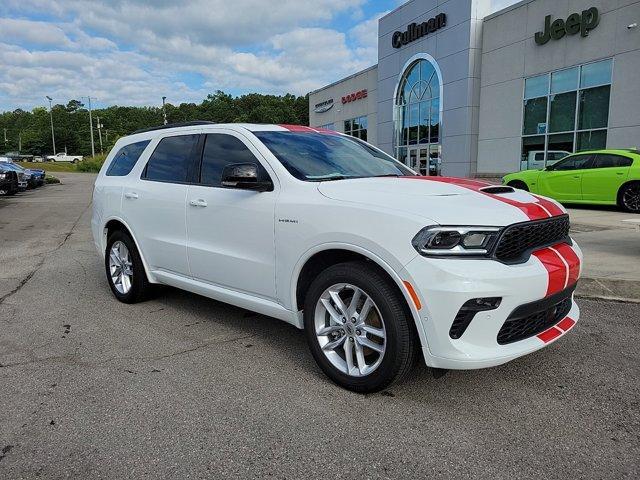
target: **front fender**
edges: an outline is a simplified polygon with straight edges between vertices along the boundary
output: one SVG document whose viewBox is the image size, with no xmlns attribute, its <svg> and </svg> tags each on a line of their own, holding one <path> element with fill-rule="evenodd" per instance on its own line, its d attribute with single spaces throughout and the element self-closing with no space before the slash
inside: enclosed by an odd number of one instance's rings
<svg viewBox="0 0 640 480">
<path fill-rule="evenodd" d="M 295 306 L 297 302 L 297 286 L 299 277 L 303 267 L 310 258 L 314 255 L 323 251 L 332 250 L 345 250 L 357 253 L 367 258 L 375 263 L 385 271 L 392 279 L 398 287 L 402 294 L 408 306 L 418 333 L 421 346 L 428 349 L 428 345 L 423 325 L 420 319 L 420 314 L 418 309 L 404 283 L 407 279 L 403 279 L 399 273 L 404 270 L 404 266 L 393 257 L 389 256 L 387 260 L 367 249 L 355 244 L 343 242 L 328 242 L 320 244 L 308 249 L 302 256 L 296 264 L 292 274 L 290 290 L 291 305 Z M 304 328 L 302 314 L 298 311 L 298 328 Z M 417 254 L 410 259 L 416 258 Z"/>
</svg>

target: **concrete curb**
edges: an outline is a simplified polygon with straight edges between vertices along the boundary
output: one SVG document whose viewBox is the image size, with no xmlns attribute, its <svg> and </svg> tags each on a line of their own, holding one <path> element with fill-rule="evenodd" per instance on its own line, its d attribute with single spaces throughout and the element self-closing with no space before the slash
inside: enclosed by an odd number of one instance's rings
<svg viewBox="0 0 640 480">
<path fill-rule="evenodd" d="M 611 300 L 640 303 L 640 282 L 636 281 L 616 279 L 599 278 L 581 277 L 576 290 L 576 295 L 583 298 L 589 298 Z"/>
</svg>

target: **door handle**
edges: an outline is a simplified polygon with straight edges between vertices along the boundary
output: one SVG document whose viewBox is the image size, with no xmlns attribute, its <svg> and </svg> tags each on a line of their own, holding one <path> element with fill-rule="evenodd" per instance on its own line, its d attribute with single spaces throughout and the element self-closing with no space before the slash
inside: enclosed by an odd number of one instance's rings
<svg viewBox="0 0 640 480">
<path fill-rule="evenodd" d="M 125 192 L 124 194 L 125 198 L 132 199 L 137 199 L 139 198 L 137 193 L 135 192 Z"/>
<path fill-rule="evenodd" d="M 616 174 L 620 176 L 624 175 L 624 172 L 616 172 Z"/>
<path fill-rule="evenodd" d="M 201 199 L 193 199 L 195 200 L 190 200 L 189 203 L 191 206 L 200 207 L 207 207 L 207 203 L 205 200 Z"/>
<path fill-rule="evenodd" d="M 573 176 L 574 179 L 578 179 L 581 177 L 577 176 Z"/>
</svg>

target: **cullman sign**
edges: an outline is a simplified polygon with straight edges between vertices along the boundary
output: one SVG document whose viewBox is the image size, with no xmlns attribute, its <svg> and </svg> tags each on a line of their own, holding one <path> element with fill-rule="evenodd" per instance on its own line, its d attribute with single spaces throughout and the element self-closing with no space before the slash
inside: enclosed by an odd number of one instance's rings
<svg viewBox="0 0 640 480">
<path fill-rule="evenodd" d="M 600 19 L 598 9 L 593 7 L 583 10 L 581 14 L 575 13 L 571 14 L 566 20 L 560 19 L 551 22 L 551 15 L 545 16 L 545 24 L 544 31 L 535 33 L 535 42 L 539 45 L 544 45 L 551 39 L 558 40 L 565 36 L 565 34 L 572 35 L 580 33 L 582 37 L 588 36 L 589 31 L 595 28 L 598 24 Z"/>
<path fill-rule="evenodd" d="M 443 13 L 439 13 L 436 17 L 432 18 L 425 22 L 418 24 L 414 23 L 410 24 L 404 32 L 398 31 L 394 32 L 392 39 L 392 46 L 395 48 L 399 48 L 422 37 L 434 32 L 443 27 L 446 26 L 446 15 Z"/>
<path fill-rule="evenodd" d="M 334 103 L 334 99 L 331 99 L 324 101 L 315 105 L 314 108 L 314 112 L 317 113 L 321 113 L 325 112 L 329 110 L 333 107 Z"/>
</svg>

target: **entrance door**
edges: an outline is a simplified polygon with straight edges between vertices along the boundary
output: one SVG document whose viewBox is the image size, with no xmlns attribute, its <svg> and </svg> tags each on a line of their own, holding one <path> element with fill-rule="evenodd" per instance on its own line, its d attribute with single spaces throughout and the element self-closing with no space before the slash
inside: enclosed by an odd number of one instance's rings
<svg viewBox="0 0 640 480">
<path fill-rule="evenodd" d="M 438 175 L 439 170 L 439 166 L 437 163 L 438 158 L 430 158 L 428 145 L 421 146 L 409 147 L 408 162 L 408 166 L 423 176 Z"/>
</svg>

